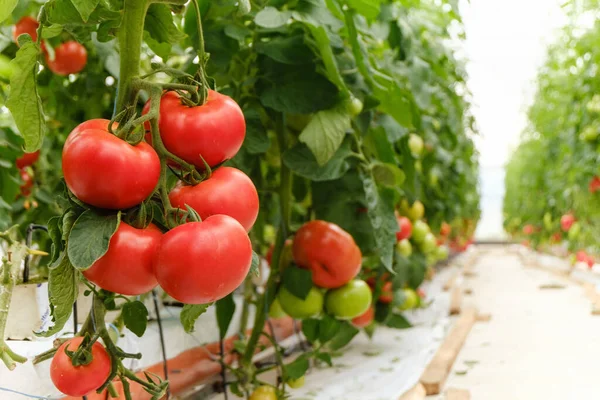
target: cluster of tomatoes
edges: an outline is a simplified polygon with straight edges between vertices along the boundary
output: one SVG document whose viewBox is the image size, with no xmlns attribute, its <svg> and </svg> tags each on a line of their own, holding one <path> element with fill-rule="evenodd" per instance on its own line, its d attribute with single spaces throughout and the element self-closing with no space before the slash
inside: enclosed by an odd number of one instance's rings
<svg viewBox="0 0 600 400">
<path fill-rule="evenodd" d="M 53 55 L 47 50 L 46 45 L 42 42 L 42 50 L 45 56 L 46 63 L 49 69 L 54 73 L 58 75 L 65 76 L 71 74 L 77 73 L 83 70 L 87 62 L 87 51 L 85 47 L 76 41 L 71 40 L 63 43 L 54 48 Z M 30 35 L 33 41 L 37 41 L 37 30 L 39 26 L 39 22 L 31 16 L 25 16 L 16 23 L 13 33 L 13 38 L 16 43 L 18 38 L 21 34 L 26 34 Z"/>
<path fill-rule="evenodd" d="M 21 181 L 20 188 L 20 195 L 24 197 L 28 197 L 31 193 L 34 184 L 34 180 L 32 172 L 30 167 L 38 160 L 40 155 L 39 151 L 31 153 L 26 153 L 24 154 L 16 160 L 16 165 L 19 170 L 20 177 Z"/>
</svg>

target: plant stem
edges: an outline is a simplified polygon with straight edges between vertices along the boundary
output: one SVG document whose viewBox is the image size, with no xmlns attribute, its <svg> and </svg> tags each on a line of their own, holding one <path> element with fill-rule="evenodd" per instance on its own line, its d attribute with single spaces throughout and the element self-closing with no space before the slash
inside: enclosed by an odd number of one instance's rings
<svg viewBox="0 0 600 400">
<path fill-rule="evenodd" d="M 131 83 L 132 79 L 139 76 L 140 72 L 140 62 L 144 28 L 144 23 L 147 11 L 150 4 L 149 0 L 124 0 L 123 18 L 118 36 L 120 59 L 120 71 L 118 89 L 118 95 L 116 103 L 115 114 L 121 112 L 134 99 L 135 94 L 131 89 Z"/>
</svg>

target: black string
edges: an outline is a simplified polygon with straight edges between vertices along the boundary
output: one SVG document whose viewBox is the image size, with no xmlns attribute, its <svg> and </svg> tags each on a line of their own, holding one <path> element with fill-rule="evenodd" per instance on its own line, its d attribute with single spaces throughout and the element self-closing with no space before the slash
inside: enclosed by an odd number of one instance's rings
<svg viewBox="0 0 600 400">
<path fill-rule="evenodd" d="M 27 248 L 31 248 L 33 237 L 33 230 L 42 230 L 48 233 L 48 229 L 45 225 L 30 224 L 27 229 L 26 234 L 26 244 Z M 23 281 L 25 283 L 29 282 L 30 263 L 32 255 L 28 254 L 25 258 L 24 262 Z"/>
<path fill-rule="evenodd" d="M 168 379 L 168 368 L 167 361 L 166 348 L 164 338 L 164 334 L 162 325 L 162 321 L 160 315 L 157 295 L 155 290 L 152 290 L 153 301 L 159 330 L 159 334 L 162 354 L 163 360 L 163 369 L 166 382 Z M 170 397 L 170 390 L 167 385 L 167 390 L 166 395 L 168 400 Z"/>
</svg>

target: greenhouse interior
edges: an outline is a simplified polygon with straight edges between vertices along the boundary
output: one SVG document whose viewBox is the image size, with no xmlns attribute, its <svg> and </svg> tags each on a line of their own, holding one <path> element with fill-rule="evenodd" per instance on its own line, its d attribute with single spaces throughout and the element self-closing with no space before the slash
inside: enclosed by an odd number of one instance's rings
<svg viewBox="0 0 600 400">
<path fill-rule="evenodd" d="M 0 400 L 446 400 L 578 400 L 595 398 L 600 391 L 596 370 L 600 349 L 600 0 L 0 0 Z"/>
</svg>

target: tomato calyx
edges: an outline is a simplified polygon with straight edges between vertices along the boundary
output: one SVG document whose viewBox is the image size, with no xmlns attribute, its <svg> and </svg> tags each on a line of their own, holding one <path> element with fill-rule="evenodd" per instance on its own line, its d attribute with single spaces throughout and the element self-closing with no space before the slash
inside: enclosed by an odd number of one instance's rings
<svg viewBox="0 0 600 400">
<path fill-rule="evenodd" d="M 93 360 L 93 356 L 91 350 L 92 347 L 99 337 L 99 335 L 95 335 L 92 339 L 87 333 L 83 339 L 82 343 L 78 347 L 75 351 L 69 349 L 68 345 L 64 350 L 65 354 L 70 358 L 74 367 L 89 365 Z"/>
</svg>

